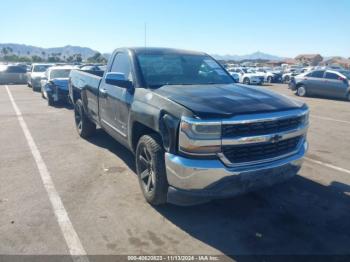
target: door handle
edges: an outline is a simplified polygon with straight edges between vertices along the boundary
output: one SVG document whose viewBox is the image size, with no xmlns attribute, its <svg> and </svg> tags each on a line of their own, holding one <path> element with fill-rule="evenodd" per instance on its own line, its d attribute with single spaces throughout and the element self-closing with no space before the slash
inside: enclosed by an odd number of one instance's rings
<svg viewBox="0 0 350 262">
<path fill-rule="evenodd" d="M 102 88 L 102 89 L 99 90 L 101 96 L 105 96 L 103 97 L 107 96 L 107 89 Z"/>
</svg>

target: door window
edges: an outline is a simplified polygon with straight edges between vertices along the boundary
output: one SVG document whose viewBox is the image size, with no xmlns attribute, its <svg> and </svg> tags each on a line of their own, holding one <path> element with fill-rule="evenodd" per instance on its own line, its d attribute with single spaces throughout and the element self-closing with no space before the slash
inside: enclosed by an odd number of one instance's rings
<svg viewBox="0 0 350 262">
<path fill-rule="evenodd" d="M 326 71 L 319 71 L 321 70 L 312 72 L 310 76 L 316 78 L 323 78 L 324 72 Z"/>
<path fill-rule="evenodd" d="M 334 73 L 328 72 L 326 72 L 325 77 L 326 79 L 337 80 L 338 80 L 340 76 Z"/>
<path fill-rule="evenodd" d="M 123 73 L 128 80 L 132 81 L 132 74 L 130 61 L 128 55 L 124 53 L 117 53 L 114 59 L 110 72 L 114 72 Z"/>
</svg>

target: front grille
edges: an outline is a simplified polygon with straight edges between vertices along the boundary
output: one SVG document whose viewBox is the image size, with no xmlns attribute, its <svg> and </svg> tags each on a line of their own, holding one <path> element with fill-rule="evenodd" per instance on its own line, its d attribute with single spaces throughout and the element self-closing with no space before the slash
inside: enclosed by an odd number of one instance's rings
<svg viewBox="0 0 350 262">
<path fill-rule="evenodd" d="M 302 136 L 300 136 L 273 143 L 264 143 L 248 145 L 233 145 L 223 146 L 223 153 L 228 160 L 233 164 L 238 163 L 250 162 L 257 161 L 274 158 L 281 156 L 286 155 L 293 152 L 297 149 L 298 145 L 302 138 Z"/>
<path fill-rule="evenodd" d="M 302 125 L 305 119 L 305 116 L 301 116 L 299 117 L 291 118 L 262 122 L 257 122 L 242 124 L 224 124 L 222 127 L 222 138 L 231 138 L 245 136 L 251 136 L 262 135 L 281 132 L 294 129 Z"/>
</svg>

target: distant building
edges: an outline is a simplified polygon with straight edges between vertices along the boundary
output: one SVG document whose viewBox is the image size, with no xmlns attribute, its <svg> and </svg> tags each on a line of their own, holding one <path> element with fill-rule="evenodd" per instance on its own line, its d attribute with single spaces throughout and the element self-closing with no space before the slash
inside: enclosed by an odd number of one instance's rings
<svg viewBox="0 0 350 262">
<path fill-rule="evenodd" d="M 294 59 L 290 58 L 286 58 L 286 59 L 278 61 L 274 60 L 269 61 L 265 63 L 268 66 L 276 67 L 279 66 L 284 65 L 282 64 L 293 65 L 298 64 L 298 62 Z"/>
<path fill-rule="evenodd" d="M 321 61 L 321 65 L 328 66 L 339 66 L 348 69 L 350 69 L 350 58 L 338 57 L 333 57 L 331 58 L 326 60 L 322 62 Z"/>
<path fill-rule="evenodd" d="M 319 63 L 323 61 L 323 57 L 319 54 L 301 54 L 303 55 L 298 55 L 295 59 L 298 63 L 309 66 L 315 66 L 319 65 Z"/>
</svg>

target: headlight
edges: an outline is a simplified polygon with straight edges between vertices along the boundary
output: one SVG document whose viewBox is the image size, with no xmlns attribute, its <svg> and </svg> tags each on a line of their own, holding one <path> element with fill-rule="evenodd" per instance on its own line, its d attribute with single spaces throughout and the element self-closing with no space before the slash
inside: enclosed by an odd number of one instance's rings
<svg viewBox="0 0 350 262">
<path fill-rule="evenodd" d="M 203 122 L 199 120 L 186 118 L 182 118 L 180 125 L 179 132 L 179 150 L 184 153 L 192 155 L 204 155 L 202 156 L 214 155 L 221 151 L 221 122 Z"/>
<path fill-rule="evenodd" d="M 308 125 L 309 123 L 309 110 L 303 117 L 302 122 L 304 125 Z"/>
</svg>

